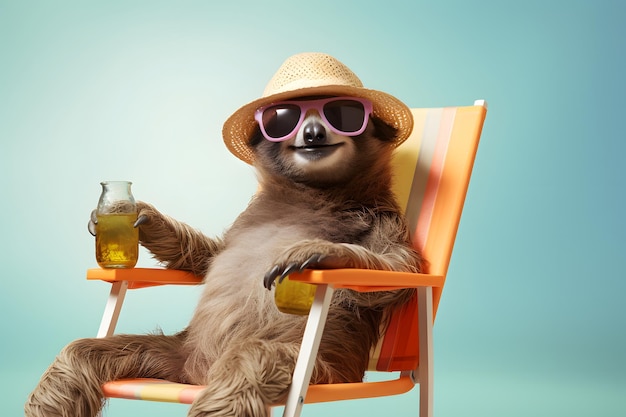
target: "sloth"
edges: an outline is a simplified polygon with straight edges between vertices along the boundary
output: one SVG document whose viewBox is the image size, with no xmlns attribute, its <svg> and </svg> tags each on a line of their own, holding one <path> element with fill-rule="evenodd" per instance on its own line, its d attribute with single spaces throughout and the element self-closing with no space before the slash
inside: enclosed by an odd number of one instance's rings
<svg viewBox="0 0 626 417">
<path fill-rule="evenodd" d="M 64 347 L 27 400 L 25 411 L 26 417 L 96 416 L 105 404 L 100 386 L 107 381 L 124 378 L 160 378 L 178 382 L 207 385 L 190 407 L 188 416 L 269 416 L 269 406 L 285 400 L 290 385 L 307 317 L 279 312 L 273 300 L 274 284 L 292 273 L 307 269 L 352 268 L 421 272 L 425 261 L 412 245 L 407 226 L 390 187 L 393 180 L 390 165 L 395 147 L 408 136 L 413 123 L 407 108 L 399 100 L 375 90 L 367 90 L 347 67 L 328 55 L 308 53 L 290 57 L 274 76 L 263 97 L 238 110 L 224 125 L 223 134 L 228 148 L 239 158 L 255 166 L 260 189 L 222 237 L 209 238 L 197 230 L 158 211 L 150 204 L 138 202 L 139 240 L 164 267 L 186 270 L 205 277 L 201 296 L 189 325 L 178 334 L 116 335 L 106 338 L 77 340 Z M 370 350 L 377 344 L 390 313 L 415 295 L 411 289 L 365 293 L 344 289 L 335 290 L 310 383 L 361 382 L 368 364 Z M 296 78 L 299 87 L 287 87 Z"/>
</svg>

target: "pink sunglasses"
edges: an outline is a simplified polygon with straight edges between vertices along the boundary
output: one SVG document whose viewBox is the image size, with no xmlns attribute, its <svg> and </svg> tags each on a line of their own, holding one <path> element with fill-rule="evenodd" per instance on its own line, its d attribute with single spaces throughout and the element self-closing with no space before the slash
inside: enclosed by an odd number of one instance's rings
<svg viewBox="0 0 626 417">
<path fill-rule="evenodd" d="M 286 140 L 292 137 L 302 124 L 308 110 L 315 109 L 333 133 L 349 136 L 355 136 L 361 134 L 366 129 L 369 117 L 372 112 L 372 104 L 369 100 L 355 97 L 332 97 L 315 100 L 292 100 L 270 104 L 257 109 L 254 116 L 260 127 L 263 136 L 269 141 L 278 142 Z"/>
</svg>

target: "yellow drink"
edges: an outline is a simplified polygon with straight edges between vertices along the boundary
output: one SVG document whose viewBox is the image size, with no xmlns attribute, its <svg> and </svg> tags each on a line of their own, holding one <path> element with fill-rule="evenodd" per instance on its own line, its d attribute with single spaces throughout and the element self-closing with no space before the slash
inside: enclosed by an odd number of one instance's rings
<svg viewBox="0 0 626 417">
<path fill-rule="evenodd" d="M 284 313 L 304 315 L 308 314 L 312 305 L 316 290 L 316 286 L 312 284 L 303 283 L 295 281 L 290 281 L 287 276 L 280 284 L 277 280 L 275 291 L 275 303 L 280 311 Z"/>
<path fill-rule="evenodd" d="M 125 213 L 123 214 L 113 214 L 97 215 L 96 236 L 96 259 L 99 265 L 103 268 L 134 268 L 138 259 L 138 229 L 132 226 L 137 219 L 137 213 Z"/>
</svg>

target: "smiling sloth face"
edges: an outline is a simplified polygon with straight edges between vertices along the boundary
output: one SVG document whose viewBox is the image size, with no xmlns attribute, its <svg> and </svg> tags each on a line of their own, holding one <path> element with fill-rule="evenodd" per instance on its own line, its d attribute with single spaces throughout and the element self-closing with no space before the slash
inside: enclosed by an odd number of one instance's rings
<svg viewBox="0 0 626 417">
<path fill-rule="evenodd" d="M 265 139 L 258 128 L 250 143 L 255 153 L 255 166 L 265 173 L 280 175 L 296 182 L 316 187 L 325 187 L 349 184 L 353 178 L 366 172 L 370 173 L 380 160 L 386 160 L 393 148 L 392 143 L 396 130 L 371 116 L 364 133 L 356 136 L 345 136 L 333 132 L 315 110 L 309 110 L 297 132 L 292 138 L 279 142 L 271 142 Z"/>
</svg>

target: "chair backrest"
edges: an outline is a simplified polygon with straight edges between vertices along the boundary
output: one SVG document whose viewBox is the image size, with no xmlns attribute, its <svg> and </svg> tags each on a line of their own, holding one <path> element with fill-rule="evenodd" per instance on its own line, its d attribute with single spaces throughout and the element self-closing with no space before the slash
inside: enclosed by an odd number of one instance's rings
<svg viewBox="0 0 626 417">
<path fill-rule="evenodd" d="M 472 106 L 423 109 L 413 109 L 414 127 L 411 137 L 397 149 L 394 162 L 395 176 L 394 190 L 400 204 L 405 210 L 415 247 L 422 252 L 428 263 L 426 273 L 446 276 L 469 182 L 475 156 L 487 109 L 484 101 L 479 100 Z M 381 371 L 398 371 L 417 369 L 418 355 L 417 297 L 393 314 L 386 332 L 371 356 L 370 369 Z M 433 318 L 436 313 L 443 287 L 433 288 Z"/>
</svg>

